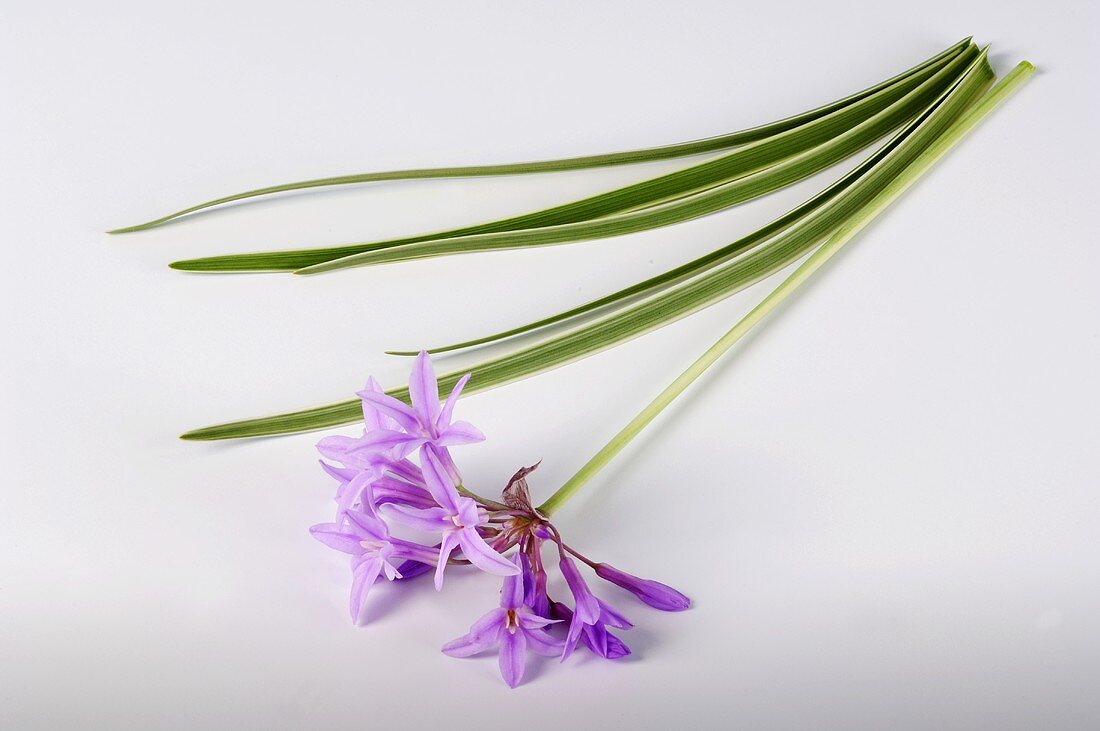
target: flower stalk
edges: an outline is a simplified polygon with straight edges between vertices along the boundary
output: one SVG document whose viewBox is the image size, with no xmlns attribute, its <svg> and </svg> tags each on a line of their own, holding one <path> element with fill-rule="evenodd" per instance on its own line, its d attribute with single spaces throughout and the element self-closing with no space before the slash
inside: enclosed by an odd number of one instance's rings
<svg viewBox="0 0 1100 731">
<path fill-rule="evenodd" d="M 579 491 L 658 415 L 755 326 L 784 301 L 948 152 L 968 133 L 1021 86 L 1036 69 L 1031 63 L 1024 61 L 970 108 L 858 213 L 839 226 L 827 241 L 815 251 L 789 276 L 707 350 L 644 408 L 548 499 L 537 509 L 549 517 Z"/>
</svg>

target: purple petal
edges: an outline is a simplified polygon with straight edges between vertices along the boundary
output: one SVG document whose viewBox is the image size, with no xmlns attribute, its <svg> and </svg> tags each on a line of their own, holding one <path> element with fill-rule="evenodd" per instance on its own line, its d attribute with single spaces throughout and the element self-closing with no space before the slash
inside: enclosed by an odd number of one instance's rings
<svg viewBox="0 0 1100 731">
<path fill-rule="evenodd" d="M 437 429 L 443 430 L 447 427 L 451 420 L 454 407 L 463 389 L 470 378 L 472 374 L 467 373 L 458 380 L 453 388 L 441 410 L 435 422 Z"/>
<path fill-rule="evenodd" d="M 476 640 L 467 635 L 445 644 L 442 648 L 442 652 L 452 657 L 463 658 L 472 656 L 492 648 L 497 642 L 497 637 L 484 638 Z"/>
<path fill-rule="evenodd" d="M 338 467 L 327 463 L 322 460 L 318 461 L 324 471 L 339 482 L 344 483 L 348 482 L 358 474 L 359 470 L 343 467 Z"/>
<path fill-rule="evenodd" d="M 581 636 L 586 647 L 595 654 L 606 659 L 617 659 L 630 655 L 631 651 L 625 643 L 602 625 L 595 625 L 586 627 L 586 632 Z"/>
<path fill-rule="evenodd" d="M 561 660 L 563 662 L 570 656 L 575 649 L 581 637 L 585 625 L 574 612 L 572 615 L 564 644 Z"/>
<path fill-rule="evenodd" d="M 524 601 L 529 607 L 534 600 L 535 584 L 534 568 L 533 568 L 525 546 L 516 554 L 520 561 L 522 584 L 524 595 Z"/>
<path fill-rule="evenodd" d="M 585 624 L 592 624 L 600 618 L 600 609 L 598 601 L 592 593 L 581 575 L 575 562 L 567 556 L 563 555 L 559 562 L 560 569 L 575 599 L 575 612 L 579 620 Z"/>
<path fill-rule="evenodd" d="M 453 657 L 468 657 L 488 649 L 495 645 L 501 632 L 504 628 L 505 614 L 498 609 L 494 609 L 482 616 L 471 628 L 469 633 L 446 644 L 442 647 L 442 652 Z"/>
<path fill-rule="evenodd" d="M 457 421 L 448 426 L 441 432 L 439 438 L 434 442 L 440 446 L 455 446 L 480 442 L 485 440 L 484 434 L 474 426 L 464 421 Z"/>
<path fill-rule="evenodd" d="M 564 647 L 564 642 L 549 635 L 545 630 L 539 629 L 528 629 L 524 628 L 522 631 L 526 636 L 527 645 L 529 649 L 541 655 L 552 657 L 556 657 L 562 654 Z"/>
<path fill-rule="evenodd" d="M 392 451 L 402 458 L 418 447 L 424 441 L 423 437 L 394 430 L 380 429 L 365 433 L 355 444 L 347 449 L 346 456 L 361 458 L 366 455 L 379 455 L 383 453 Z"/>
<path fill-rule="evenodd" d="M 601 609 L 600 618 L 602 622 L 614 627 L 621 629 L 630 629 L 634 626 L 632 622 L 614 608 L 597 598 L 597 601 Z"/>
<path fill-rule="evenodd" d="M 446 475 L 450 476 L 452 484 L 457 485 L 462 485 L 462 477 L 448 449 L 435 443 L 429 443 L 428 445 L 437 458 Z"/>
<path fill-rule="evenodd" d="M 360 471 L 348 482 L 342 488 L 338 494 L 338 519 L 352 508 L 369 487 L 373 474 L 367 471 Z M 374 512 L 374 505 L 372 500 L 368 500 L 363 502 L 366 511 Z"/>
<path fill-rule="evenodd" d="M 526 552 L 521 551 L 520 556 L 525 573 L 524 578 L 524 587 L 525 593 L 524 602 L 538 615 L 544 617 L 549 616 L 549 599 L 547 593 L 547 575 L 542 566 L 541 558 L 537 558 L 537 562 L 532 562 Z M 540 542 L 536 539 L 529 549 L 535 557 L 540 557 L 539 548 Z"/>
<path fill-rule="evenodd" d="M 591 625 L 584 626 L 584 639 L 586 646 L 596 654 L 602 657 L 607 657 L 608 635 L 608 631 L 601 621 Z"/>
<path fill-rule="evenodd" d="M 607 642 L 605 658 L 613 660 L 631 655 L 631 651 L 625 643 L 611 632 L 606 632 Z"/>
<path fill-rule="evenodd" d="M 443 534 L 440 546 L 440 552 L 435 574 L 435 586 L 437 591 L 442 590 L 444 569 L 451 554 L 460 543 L 455 531 Z"/>
<path fill-rule="evenodd" d="M 521 612 L 519 615 L 519 624 L 525 629 L 539 629 L 562 621 L 557 619 L 552 619 L 540 616 L 536 614 L 533 612 Z"/>
<path fill-rule="evenodd" d="M 517 609 L 523 605 L 524 593 L 524 582 L 522 576 L 518 575 L 512 575 L 504 577 L 501 593 L 500 606 L 506 609 Z M 516 565 L 518 557 L 509 562 Z"/>
<path fill-rule="evenodd" d="M 485 523 L 486 512 L 473 499 L 466 497 L 460 497 L 457 502 L 457 507 L 456 514 L 451 516 L 458 526 L 474 528 L 479 527 Z"/>
<path fill-rule="evenodd" d="M 428 546 L 391 537 L 390 542 L 394 558 L 398 560 L 409 560 L 423 564 L 427 564 L 430 568 L 434 568 L 438 559 L 439 546 Z M 403 569 L 397 568 L 400 573 L 404 573 Z M 415 575 L 423 572 L 416 572 Z"/>
<path fill-rule="evenodd" d="M 398 503 L 387 503 L 378 508 L 383 515 L 414 529 L 429 532 L 437 532 L 450 530 L 454 528 L 453 522 L 449 519 L 447 511 L 440 507 L 428 508 L 416 508 Z"/>
<path fill-rule="evenodd" d="M 438 387 L 431 360 L 426 351 L 421 351 L 417 357 L 410 375 L 409 392 L 413 408 L 421 416 L 421 422 L 426 429 L 435 423 L 440 411 Z"/>
<path fill-rule="evenodd" d="M 393 419 L 400 427 L 413 434 L 421 433 L 421 426 L 417 413 L 409 406 L 403 402 L 387 394 L 362 391 L 357 394 L 366 402 L 367 401 L 383 415 Z"/>
<path fill-rule="evenodd" d="M 423 508 L 436 507 L 437 503 L 428 491 L 421 487 L 392 477 L 384 476 L 377 479 L 372 486 L 376 504 L 380 504 L 388 502 L 405 504 L 414 507 Z"/>
<path fill-rule="evenodd" d="M 397 567 L 400 576 L 397 581 L 406 581 L 430 572 L 435 568 L 435 558 L 433 557 L 432 563 L 426 563 L 412 559 L 406 560 Z"/>
<path fill-rule="evenodd" d="M 315 446 L 319 453 L 326 458 L 341 462 L 346 461 L 348 451 L 358 442 L 359 439 L 341 435 L 333 435 L 322 438 Z"/>
<path fill-rule="evenodd" d="M 472 624 L 468 634 L 472 638 L 480 640 L 486 637 L 495 641 L 498 630 L 504 627 L 507 617 L 507 612 L 499 608 L 494 608 L 485 614 Z"/>
<path fill-rule="evenodd" d="M 309 530 L 312 536 L 327 546 L 336 550 L 353 555 L 361 554 L 363 550 L 356 536 L 344 530 L 337 523 L 324 523 L 312 526 Z"/>
<path fill-rule="evenodd" d="M 401 479 L 412 484 L 422 487 L 424 482 L 422 472 L 411 460 L 403 459 L 404 460 L 394 461 L 386 465 L 386 469 Z"/>
<path fill-rule="evenodd" d="M 350 527 L 360 538 L 365 540 L 389 542 L 389 532 L 385 523 L 378 518 L 364 512 L 351 510 L 345 514 Z"/>
<path fill-rule="evenodd" d="M 604 631 L 605 640 L 604 653 L 602 656 L 608 659 L 616 659 L 630 655 L 631 651 L 622 641 L 611 632 Z M 573 611 L 565 605 L 554 601 L 550 610 L 552 615 L 560 620 L 568 622 L 573 619 Z M 597 654 L 601 654 L 590 638 L 588 632 L 582 632 L 581 638 L 588 649 Z"/>
<path fill-rule="evenodd" d="M 514 632 L 504 631 L 500 635 L 499 664 L 502 677 L 509 686 L 514 688 L 521 682 L 525 669 L 526 647 L 526 633 L 519 631 Z"/>
<path fill-rule="evenodd" d="M 362 407 L 365 430 L 368 431 L 389 427 L 386 421 L 370 401 L 363 400 Z M 378 382 L 371 376 L 368 380 L 363 390 L 364 392 L 379 393 L 383 393 L 383 390 Z"/>
<path fill-rule="evenodd" d="M 619 570 L 608 564 L 598 564 L 595 569 L 598 576 L 631 592 L 646 604 L 664 611 L 683 611 L 690 607 L 691 601 L 687 596 L 669 586 L 659 582 L 640 578 Z"/>
<path fill-rule="evenodd" d="M 520 572 L 519 567 L 491 548 L 481 537 L 473 527 L 466 527 L 457 532 L 457 539 L 462 548 L 463 556 L 480 569 L 488 573 L 501 576 L 517 576 Z M 515 584 L 520 585 L 519 580 Z"/>
<path fill-rule="evenodd" d="M 426 488 L 440 505 L 454 514 L 459 513 L 459 494 L 453 482 L 446 472 L 438 457 L 430 445 L 426 445 L 420 451 L 423 474 Z"/>
<path fill-rule="evenodd" d="M 372 558 L 358 565 L 354 570 L 349 606 L 352 622 L 358 624 L 363 611 L 366 599 L 372 587 L 376 581 L 383 567 L 383 561 L 378 558 Z"/>
</svg>

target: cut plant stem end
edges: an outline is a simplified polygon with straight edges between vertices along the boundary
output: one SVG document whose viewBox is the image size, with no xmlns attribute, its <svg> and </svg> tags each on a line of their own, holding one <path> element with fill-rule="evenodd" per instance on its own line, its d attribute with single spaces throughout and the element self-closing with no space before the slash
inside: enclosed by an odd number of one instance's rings
<svg viewBox="0 0 1100 731">
<path fill-rule="evenodd" d="M 859 101 L 902 80 L 954 56 L 970 45 L 971 38 L 967 38 L 924 62 L 892 78 L 845 98 L 798 115 L 750 129 L 699 140 L 646 149 L 535 162 L 494 165 L 388 171 L 323 178 L 265 187 L 207 201 L 140 224 L 107 231 L 112 234 L 140 231 L 155 227 L 204 210 L 241 200 L 280 193 L 322 187 L 348 185 L 390 180 L 512 175 L 583 169 L 653 161 L 718 151 L 764 139 L 801 125 Z"/>
<path fill-rule="evenodd" d="M 982 120 L 1029 78 L 1036 68 L 1028 62 L 1023 61 L 937 139 L 864 208 L 841 225 L 824 244 L 810 255 L 796 270 L 665 389 L 555 493 L 537 509 L 549 517 L 575 494 L 680 394 L 768 314 L 787 298 L 827 261 L 902 194 Z"/>
</svg>

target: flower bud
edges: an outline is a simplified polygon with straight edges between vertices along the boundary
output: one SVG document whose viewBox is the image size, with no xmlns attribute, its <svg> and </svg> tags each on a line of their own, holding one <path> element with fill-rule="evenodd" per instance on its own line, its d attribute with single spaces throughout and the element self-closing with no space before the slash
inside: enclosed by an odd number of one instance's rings
<svg viewBox="0 0 1100 731">
<path fill-rule="evenodd" d="M 665 611 L 680 611 L 688 609 L 691 604 L 691 600 L 680 592 L 662 583 L 652 580 L 642 579 L 617 569 L 609 565 L 600 563 L 595 566 L 595 572 L 601 578 L 619 586 L 634 594 L 643 602 L 655 608 Z"/>
</svg>

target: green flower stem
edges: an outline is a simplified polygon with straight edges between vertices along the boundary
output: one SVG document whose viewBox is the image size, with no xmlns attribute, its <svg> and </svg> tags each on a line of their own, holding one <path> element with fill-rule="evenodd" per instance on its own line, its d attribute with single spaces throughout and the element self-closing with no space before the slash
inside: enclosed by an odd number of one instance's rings
<svg viewBox="0 0 1100 731">
<path fill-rule="evenodd" d="M 537 509 L 545 515 L 551 515 L 584 486 L 662 411 L 757 324 L 796 290 L 815 272 L 922 176 L 931 166 L 953 148 L 960 140 L 1027 80 L 1036 68 L 1025 60 L 942 134 L 858 213 L 840 225 L 826 242 L 809 256 L 793 273 L 681 374 L 601 449 L 572 477 Z"/>
<path fill-rule="evenodd" d="M 461 495 L 472 499 L 487 508 L 494 511 L 503 510 L 509 510 L 508 506 L 502 503 L 485 498 L 470 490 L 463 485 L 459 484 L 456 487 L 457 492 Z"/>
</svg>

